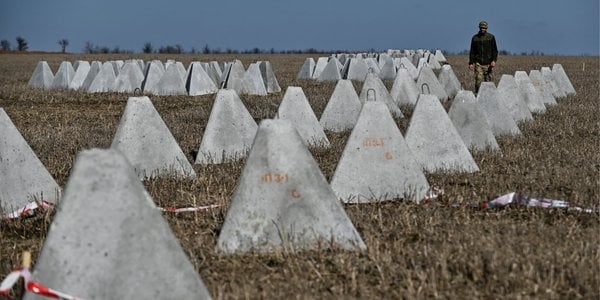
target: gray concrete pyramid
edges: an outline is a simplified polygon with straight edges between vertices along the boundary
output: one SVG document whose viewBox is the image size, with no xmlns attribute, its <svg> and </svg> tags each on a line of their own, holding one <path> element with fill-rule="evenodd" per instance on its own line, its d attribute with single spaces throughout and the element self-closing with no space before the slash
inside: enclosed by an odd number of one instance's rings
<svg viewBox="0 0 600 300">
<path fill-rule="evenodd" d="M 60 196 L 60 188 L 26 141 L 20 133 L 4 110 L 0 107 L 0 216 L 5 214 L 22 208 L 26 205 L 31 202 L 43 200 L 54 204 Z"/>
<path fill-rule="evenodd" d="M 47 62 L 45 61 L 39 61 L 28 83 L 28 87 L 39 88 L 43 88 L 47 89 L 52 87 L 52 83 L 54 79 L 54 75 Z"/>
<path fill-rule="evenodd" d="M 446 63 L 447 61 L 446 57 L 443 55 L 442 51 L 438 50 L 436 50 L 435 53 L 435 59 L 440 63 Z"/>
<path fill-rule="evenodd" d="M 435 95 L 440 101 L 444 101 L 448 100 L 448 95 L 433 71 L 433 69 L 429 67 L 422 67 L 419 73 L 417 80 L 417 86 L 421 91 L 421 93 L 426 93 Z"/>
<path fill-rule="evenodd" d="M 405 105 L 413 106 L 416 104 L 419 93 L 418 89 L 415 82 L 410 75 L 407 69 L 402 68 L 397 70 L 397 74 L 392 87 L 390 94 L 398 106 Z"/>
<path fill-rule="evenodd" d="M 379 74 L 379 77 L 383 80 L 393 80 L 396 78 L 397 72 L 392 59 L 388 57 L 385 61 L 383 65 L 381 66 L 381 70 Z"/>
<path fill-rule="evenodd" d="M 381 70 L 378 63 L 375 58 L 371 57 L 368 57 L 364 59 L 364 60 L 367 65 L 368 72 L 370 72 L 375 73 L 378 77 Z"/>
<path fill-rule="evenodd" d="M 534 86 L 541 94 L 544 105 L 549 106 L 556 105 L 558 104 L 555 98 L 552 93 L 552 88 L 546 81 L 539 70 L 531 70 L 529 76 L 530 80 Z"/>
<path fill-rule="evenodd" d="M 320 75 L 327 65 L 329 60 L 329 58 L 327 57 L 319 57 L 315 66 L 312 76 L 313 79 L 318 79 Z"/>
<path fill-rule="evenodd" d="M 98 61 L 92 61 L 91 66 L 90 64 L 90 69 L 84 80 L 82 85 L 81 85 L 80 89 L 86 91 L 88 90 L 91 84 L 99 72 L 102 65 L 102 63 Z"/>
<path fill-rule="evenodd" d="M 217 61 L 210 61 L 205 71 L 210 77 L 214 82 L 215 86 L 220 87 L 221 83 L 220 79 L 223 73 Z"/>
<path fill-rule="evenodd" d="M 500 101 L 507 109 L 515 121 L 518 123 L 525 121 L 533 120 L 532 114 L 524 100 L 522 95 L 513 76 L 508 74 L 503 74 L 498 84 L 497 90 L 500 96 Z"/>
<path fill-rule="evenodd" d="M 51 288 L 85 299 L 210 299 L 210 295 L 201 279 L 158 209 L 149 201 L 143 185 L 133 172 L 126 158 L 116 150 L 93 149 L 80 152 L 76 159 L 65 190 L 65 194 L 59 205 L 39 256 L 33 277 Z M 30 293 L 24 299 L 48 299 Z"/>
<path fill-rule="evenodd" d="M 156 85 L 154 93 L 157 95 L 167 96 L 170 95 L 187 95 L 187 91 L 185 86 L 185 82 L 183 79 L 179 68 L 175 62 L 167 67 L 165 72 L 160 79 Z"/>
<path fill-rule="evenodd" d="M 89 72 L 91 67 L 89 62 L 87 61 L 77 61 L 78 64 L 72 79 L 68 85 L 69 89 L 77 90 L 82 87 L 85 80 Z"/>
<path fill-rule="evenodd" d="M 430 172 L 445 171 L 468 172 L 475 172 L 480 171 L 478 167 L 467 147 L 462 140 L 460 135 L 447 114 L 438 98 L 433 95 L 420 94 L 408 127 L 407 131 L 405 135 L 405 139 L 415 158 L 425 171 Z"/>
<path fill-rule="evenodd" d="M 512 116 L 500 99 L 500 95 L 493 82 L 482 82 L 477 97 L 477 101 L 479 102 L 480 106 L 486 117 L 494 136 L 513 136 L 520 135 L 521 132 Z"/>
<path fill-rule="evenodd" d="M 245 157 L 247 152 L 250 148 L 253 140 L 256 134 L 257 125 L 235 91 L 231 89 L 221 89 L 217 93 L 206 128 L 204 131 L 195 164 L 219 164 L 224 162 L 233 161 Z"/>
<path fill-rule="evenodd" d="M 178 71 L 183 82 L 185 83 L 187 79 L 187 71 L 185 67 L 182 62 L 176 60 L 175 65 Z"/>
<path fill-rule="evenodd" d="M 576 94 L 576 92 L 564 69 L 561 64 L 554 64 L 552 67 L 552 73 L 561 90 L 564 91 L 567 96 Z"/>
<path fill-rule="evenodd" d="M 369 72 L 366 77 L 363 84 L 359 98 L 362 103 L 364 103 L 368 100 L 372 100 L 381 101 L 385 103 L 390 111 L 394 117 L 398 118 L 402 118 L 404 117 L 396 102 L 392 97 L 384 84 L 381 80 L 375 73 Z M 373 99 L 367 99 L 370 97 L 376 97 Z"/>
<path fill-rule="evenodd" d="M 68 61 L 63 61 L 54 77 L 54 79 L 52 83 L 52 88 L 63 89 L 67 89 L 75 73 L 71 63 Z"/>
<path fill-rule="evenodd" d="M 131 61 L 125 63 L 121 69 L 115 81 L 114 89 L 116 92 L 127 93 L 133 93 L 137 89 L 141 89 L 141 86 L 144 79 L 144 75 L 136 62 Z"/>
<path fill-rule="evenodd" d="M 347 142 L 343 153 L 331 181 L 331 186 L 338 198 L 347 203 L 358 203 L 382 201 L 400 198 L 416 201 L 420 201 L 430 187 L 420 166 L 414 158 L 395 122 L 384 103 L 377 101 L 367 101 L 363 106 L 358 120 Z"/>
<path fill-rule="evenodd" d="M 312 77 L 312 73 L 314 72 L 315 68 L 315 62 L 313 58 L 311 57 L 307 57 L 309 58 L 306 58 L 300 70 L 297 75 L 297 79 L 311 79 Z"/>
<path fill-rule="evenodd" d="M 109 62 L 102 64 L 99 71 L 90 84 L 87 91 L 91 93 L 106 92 L 110 92 L 114 90 L 114 86 L 116 78 L 114 71 L 113 65 Z"/>
<path fill-rule="evenodd" d="M 418 77 L 419 73 L 417 69 L 413 63 L 406 57 L 401 57 L 400 60 L 398 67 L 400 69 L 405 68 L 403 69 L 407 69 L 408 72 L 412 79 L 416 81 Z"/>
<path fill-rule="evenodd" d="M 346 66 L 342 72 L 342 78 L 350 80 L 364 81 L 366 76 L 369 71 L 368 67 L 364 59 L 350 58 Z"/>
<path fill-rule="evenodd" d="M 165 72 L 163 68 L 162 62 L 158 61 L 152 61 L 147 64 L 145 74 L 145 78 L 142 84 L 142 89 L 144 93 L 149 94 L 158 94 L 158 84 Z"/>
<path fill-rule="evenodd" d="M 361 110 L 362 105 L 351 81 L 349 80 L 339 80 L 321 116 L 320 123 L 323 128 L 334 132 L 340 132 L 352 129 L 356 123 Z"/>
<path fill-rule="evenodd" d="M 438 70 L 442 68 L 442 65 L 437 60 L 435 57 L 435 55 L 431 53 L 429 53 L 425 56 L 427 64 L 434 70 Z"/>
<path fill-rule="evenodd" d="M 281 87 L 280 87 L 272 67 L 270 62 L 268 61 L 261 61 L 257 62 L 259 63 L 261 75 L 267 91 L 267 93 L 277 93 L 281 92 Z"/>
<path fill-rule="evenodd" d="M 456 76 L 452 68 L 449 64 L 447 64 L 442 66 L 438 78 L 438 80 L 443 87 L 447 94 L 449 98 L 454 98 L 461 89 L 462 91 L 462 87 L 460 82 Z"/>
<path fill-rule="evenodd" d="M 248 68 L 244 75 L 243 80 L 243 93 L 251 95 L 267 96 L 267 92 L 266 87 L 261 74 L 259 63 L 251 63 Z"/>
<path fill-rule="evenodd" d="M 533 113 L 545 113 L 546 109 L 543 101 L 542 96 L 532 83 L 525 71 L 516 71 L 514 77 L 520 92 L 523 98 L 529 109 Z"/>
<path fill-rule="evenodd" d="M 309 145 L 328 148 L 330 144 L 328 139 L 324 132 L 323 128 L 320 124 L 311 107 L 301 87 L 292 86 L 288 86 L 278 109 L 278 118 L 290 121 L 298 131 L 303 140 Z"/>
<path fill-rule="evenodd" d="M 207 73 L 204 69 L 199 62 L 192 62 L 189 67 L 188 77 L 186 81 L 186 88 L 190 96 L 204 95 L 209 94 L 217 93 L 218 88 L 213 80 Z"/>
<path fill-rule="evenodd" d="M 254 251 L 264 252 L 285 250 L 290 251 L 339 247 L 352 250 L 367 248 L 325 178 L 316 162 L 304 144 L 301 137 L 290 123 L 284 120 L 262 120 L 236 189 L 217 242 L 217 250 L 226 253 Z"/>
<path fill-rule="evenodd" d="M 222 75 L 222 88 L 234 89 L 238 95 L 242 94 L 244 91 L 244 82 L 245 70 L 243 65 L 240 60 L 235 60 L 234 62 L 230 62 L 228 67 L 226 67 L 226 71 Z"/>
<path fill-rule="evenodd" d="M 332 57 L 322 71 L 317 79 L 317 81 L 321 82 L 322 81 L 336 81 L 342 79 L 339 66 L 339 61 L 334 57 Z"/>
<path fill-rule="evenodd" d="M 551 86 L 552 90 L 552 95 L 557 99 L 566 97 L 566 93 L 560 89 L 560 88 L 554 77 L 552 73 L 552 70 L 548 67 L 542 67 L 540 71 L 545 81 Z"/>
<path fill-rule="evenodd" d="M 195 172 L 173 136 L 148 97 L 130 97 L 123 113 L 112 143 L 111 147 L 119 150 L 125 155 L 141 179 L 152 177 L 173 175 L 192 178 L 196 176 Z"/>
<path fill-rule="evenodd" d="M 485 114 L 476 99 L 472 91 L 463 90 L 458 92 L 449 110 L 448 114 L 453 124 L 459 133 L 464 143 L 468 148 L 476 151 L 493 150 L 500 150 L 499 146 L 488 122 Z"/>
</svg>

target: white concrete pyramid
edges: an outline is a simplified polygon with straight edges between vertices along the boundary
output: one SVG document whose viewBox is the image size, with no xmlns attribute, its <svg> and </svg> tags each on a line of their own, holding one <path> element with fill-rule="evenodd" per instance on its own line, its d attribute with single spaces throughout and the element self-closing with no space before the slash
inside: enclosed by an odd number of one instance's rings
<svg viewBox="0 0 600 300">
<path fill-rule="evenodd" d="M 388 58 L 381 67 L 381 72 L 380 70 L 379 77 L 383 80 L 393 80 L 396 78 L 397 72 L 392 59 Z"/>
<path fill-rule="evenodd" d="M 330 145 L 329 141 L 323 129 L 313 111 L 301 87 L 292 86 L 288 86 L 278 109 L 278 118 L 290 121 L 298 131 L 303 140 L 309 145 L 328 148 Z"/>
<path fill-rule="evenodd" d="M 6 213 L 12 212 L 23 207 L 31 202 L 43 200 L 54 204 L 60 196 L 60 188 L 13 123 L 9 117 L 1 107 L 0 109 L 0 216 Z"/>
<path fill-rule="evenodd" d="M 294 128 L 288 121 L 280 120 L 263 120 L 260 124 L 258 131 L 234 194 L 233 198 L 218 239 L 217 250 L 226 253 L 254 251 L 265 252 L 283 250 L 289 251 L 335 247 L 347 249 L 365 249 L 366 246 L 342 207 L 311 154 Z"/>
<path fill-rule="evenodd" d="M 28 83 L 28 87 L 39 88 L 43 88 L 47 89 L 52 87 L 52 83 L 54 79 L 54 75 L 47 62 L 45 61 L 39 61 Z"/>
<path fill-rule="evenodd" d="M 156 85 L 154 93 L 157 95 L 167 96 L 170 95 L 186 95 L 187 91 L 185 86 L 185 82 L 183 79 L 179 68 L 178 68 L 176 63 L 172 63 L 167 67 L 165 72 L 160 79 Z"/>
<path fill-rule="evenodd" d="M 328 63 L 329 59 L 328 57 L 319 57 L 315 66 L 312 76 L 313 79 L 318 79 L 322 71 L 324 70 Z"/>
<path fill-rule="evenodd" d="M 419 73 L 417 69 L 413 63 L 406 57 L 401 57 L 400 60 L 398 67 L 400 69 L 402 68 L 407 69 L 407 70 L 410 76 L 411 74 L 412 79 L 416 81 L 418 77 Z"/>
<path fill-rule="evenodd" d="M 529 77 L 525 71 L 516 71 L 514 77 L 520 92 L 523 98 L 529 109 L 533 113 L 545 113 L 546 109 L 543 101 L 542 96 L 532 83 Z"/>
<path fill-rule="evenodd" d="M 419 73 L 417 80 L 417 86 L 421 91 L 421 93 L 427 93 L 435 95 L 441 102 L 448 100 L 448 95 L 433 71 L 433 69 L 429 67 L 422 67 Z"/>
<path fill-rule="evenodd" d="M 260 67 L 258 63 L 251 63 L 248 68 L 244 75 L 243 80 L 243 93 L 251 95 L 267 96 L 267 90 L 260 71 Z"/>
<path fill-rule="evenodd" d="M 235 91 L 231 89 L 221 89 L 217 93 L 206 128 L 203 134 L 195 164 L 217 164 L 225 162 L 232 161 L 245 157 L 247 152 L 250 148 L 257 131 L 257 125 Z"/>
<path fill-rule="evenodd" d="M 187 79 L 187 71 L 185 67 L 182 62 L 176 60 L 175 65 L 178 71 L 183 82 L 185 83 Z"/>
<path fill-rule="evenodd" d="M 368 67 L 364 59 L 350 58 L 343 72 L 342 78 L 350 80 L 364 81 L 366 76 L 369 71 Z"/>
<path fill-rule="evenodd" d="M 557 63 L 552 66 L 552 73 L 561 90 L 564 91 L 567 96 L 576 94 L 576 92 L 562 65 Z"/>
<path fill-rule="evenodd" d="M 114 86 L 116 78 L 114 71 L 114 68 L 112 64 L 107 62 L 107 63 L 102 64 L 99 71 L 90 84 L 88 88 L 88 92 L 92 93 L 105 92 L 110 92 L 114 90 Z"/>
<path fill-rule="evenodd" d="M 71 63 L 68 61 L 63 61 L 54 77 L 54 79 L 52 83 L 52 88 L 63 89 L 67 89 L 75 73 Z"/>
<path fill-rule="evenodd" d="M 560 89 L 560 88 L 554 77 L 552 73 L 552 70 L 548 67 L 542 67 L 540 71 L 545 81 L 551 86 L 552 90 L 552 95 L 557 99 L 566 97 L 566 93 Z"/>
<path fill-rule="evenodd" d="M 397 70 L 397 74 L 392 87 L 390 94 L 398 106 L 405 105 L 415 106 L 419 93 L 418 89 L 415 82 L 410 75 L 407 69 L 402 68 Z"/>
<path fill-rule="evenodd" d="M 150 61 L 146 67 L 145 78 L 142 84 L 142 89 L 144 93 L 149 94 L 158 94 L 158 84 L 165 72 L 163 68 L 162 62 L 158 61 Z"/>
<path fill-rule="evenodd" d="M 82 87 L 83 84 L 90 70 L 91 66 L 89 62 L 87 61 L 76 61 L 78 62 L 76 70 L 74 75 L 68 86 L 69 88 L 70 89 L 77 90 Z"/>
<path fill-rule="evenodd" d="M 369 72 L 366 77 L 363 84 L 359 98 L 363 104 L 368 100 L 372 100 L 381 101 L 385 103 L 390 111 L 394 117 L 398 118 L 402 118 L 404 117 L 401 111 L 384 84 L 381 80 L 375 73 Z M 373 99 L 367 99 L 370 97 L 376 97 Z"/>
<path fill-rule="evenodd" d="M 485 114 L 476 99 L 472 91 L 463 90 L 458 92 L 449 110 L 448 114 L 453 124 L 459 133 L 464 143 L 468 148 L 476 151 L 493 150 L 500 150 L 499 146 L 488 122 Z"/>
<path fill-rule="evenodd" d="M 80 89 L 86 91 L 88 90 L 91 84 L 99 72 L 102 65 L 102 63 L 98 61 L 92 61 L 91 66 L 90 64 L 90 69 L 84 80 L 82 85 L 81 85 Z"/>
<path fill-rule="evenodd" d="M 401 198 L 416 201 L 420 201 L 430 187 L 422 171 L 421 166 L 417 163 L 389 111 L 383 102 L 375 101 L 367 101 L 363 106 L 358 120 L 347 142 L 340 160 L 331 181 L 331 186 L 338 198 L 345 202 L 357 203 L 383 201 Z"/>
<path fill-rule="evenodd" d="M 461 89 L 462 91 L 462 86 L 460 82 L 456 76 L 452 68 L 449 64 L 447 64 L 442 66 L 438 78 L 438 80 L 443 87 L 447 94 L 449 98 L 454 98 Z"/>
<path fill-rule="evenodd" d="M 139 67 L 135 62 L 131 61 L 124 64 L 120 71 L 118 76 L 116 77 L 114 90 L 117 92 L 128 93 L 133 93 L 137 88 L 141 89 L 141 86 L 144 79 L 144 75 Z"/>
<path fill-rule="evenodd" d="M 277 93 L 281 92 L 281 87 L 280 87 L 272 67 L 270 62 L 268 61 L 261 61 L 257 63 L 259 63 L 261 75 L 267 91 L 267 93 Z"/>
<path fill-rule="evenodd" d="M 500 97 L 500 101 L 507 109 L 513 118 L 517 123 L 525 121 L 533 120 L 532 114 L 524 100 L 522 95 L 513 76 L 508 74 L 503 74 L 498 84 L 497 90 L 498 90 Z"/>
<path fill-rule="evenodd" d="M 205 70 L 209 76 L 214 80 L 215 86 L 220 87 L 221 83 L 220 79 L 223 73 L 217 61 L 210 61 L 206 70 Z"/>
<path fill-rule="evenodd" d="M 378 77 L 381 70 L 375 58 L 371 57 L 368 57 L 364 59 L 364 60 L 367 65 L 368 72 L 370 72 L 375 73 Z"/>
<path fill-rule="evenodd" d="M 143 185 L 136 176 L 126 158 L 116 150 L 93 149 L 84 151 L 77 156 L 62 199 L 57 210 L 35 267 L 34 278 L 52 288 L 85 299 L 210 299 L 210 295 L 194 267 L 190 262 L 175 236 L 157 208 L 150 202 Z M 39 299 L 34 294 L 27 294 L 26 299 Z"/>
<path fill-rule="evenodd" d="M 218 93 L 218 88 L 214 82 L 204 69 L 199 62 L 192 62 L 189 68 L 188 77 L 186 81 L 186 88 L 190 96 L 204 95 L 209 94 Z"/>
<path fill-rule="evenodd" d="M 244 91 L 244 77 L 246 72 L 243 65 L 240 60 L 236 60 L 230 63 L 228 67 L 226 67 L 226 71 L 222 73 L 222 88 L 234 89 L 238 95 L 242 94 Z"/>
<path fill-rule="evenodd" d="M 555 98 L 552 94 L 552 88 L 546 81 L 539 70 L 531 70 L 529 76 L 530 80 L 534 86 L 541 94 L 544 105 L 549 106 L 556 105 L 558 104 Z"/>
<path fill-rule="evenodd" d="M 435 59 L 440 63 L 446 63 L 447 61 L 446 57 L 443 55 L 442 51 L 438 50 L 436 50 L 435 53 Z"/>
<path fill-rule="evenodd" d="M 520 135 L 521 132 L 512 116 L 501 100 L 500 95 L 493 82 L 482 82 L 477 96 L 477 100 L 484 113 L 492 131 L 495 136 L 513 136 Z"/>
<path fill-rule="evenodd" d="M 428 172 L 446 171 L 467 172 L 475 172 L 480 171 L 478 167 L 467 147 L 462 140 L 460 135 L 447 114 L 438 98 L 433 95 L 420 94 L 408 127 L 405 137 L 407 143 L 418 163 Z"/>
<path fill-rule="evenodd" d="M 300 70 L 297 75 L 297 79 L 311 79 L 312 77 L 312 73 L 314 72 L 315 68 L 315 62 L 313 58 L 311 57 L 307 57 L 309 58 L 306 58 Z"/>
<path fill-rule="evenodd" d="M 339 61 L 334 57 L 332 57 L 322 71 L 317 79 L 317 81 L 321 82 L 322 81 L 336 81 L 342 79 L 339 66 Z"/>
<path fill-rule="evenodd" d="M 123 113 L 112 143 L 111 147 L 119 150 L 125 155 L 141 179 L 149 177 L 174 175 L 192 178 L 196 176 L 194 170 L 166 125 L 148 97 L 130 97 Z"/>
<path fill-rule="evenodd" d="M 323 128 L 334 132 L 340 132 L 352 129 L 356 123 L 361 110 L 362 105 L 351 81 L 342 79 L 338 81 L 334 90 L 321 116 L 320 123 Z"/>
</svg>

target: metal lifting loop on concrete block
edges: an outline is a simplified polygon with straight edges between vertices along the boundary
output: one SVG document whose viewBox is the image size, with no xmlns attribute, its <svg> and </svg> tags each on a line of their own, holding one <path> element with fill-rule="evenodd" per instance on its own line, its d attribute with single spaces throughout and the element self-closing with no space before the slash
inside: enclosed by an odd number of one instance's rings
<svg viewBox="0 0 600 300">
<path fill-rule="evenodd" d="M 401 62 L 399 66 L 401 67 L 399 68 L 406 69 L 407 69 L 405 65 L 402 63 Z"/>
<path fill-rule="evenodd" d="M 376 101 L 376 93 L 375 89 L 371 88 L 367 90 L 367 97 L 366 101 L 371 101 Z M 372 100 L 370 100 L 369 94 L 370 95 L 371 93 L 372 91 Z"/>
<path fill-rule="evenodd" d="M 424 87 L 427 87 L 428 92 L 427 93 L 427 94 L 431 94 L 429 86 L 427 83 L 423 83 L 421 86 L 422 93 L 425 94 L 424 91 Z"/>
<path fill-rule="evenodd" d="M 142 92 L 141 88 L 137 87 L 138 88 L 135 88 L 133 92 L 134 96 L 142 96 Z"/>
<path fill-rule="evenodd" d="M 373 67 L 369 67 L 368 70 L 369 73 L 374 73 L 374 71 Z"/>
</svg>

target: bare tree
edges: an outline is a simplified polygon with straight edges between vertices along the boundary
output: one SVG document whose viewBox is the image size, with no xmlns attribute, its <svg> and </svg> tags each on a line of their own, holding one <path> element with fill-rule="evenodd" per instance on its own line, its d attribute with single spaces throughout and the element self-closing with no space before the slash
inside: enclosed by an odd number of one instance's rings
<svg viewBox="0 0 600 300">
<path fill-rule="evenodd" d="M 20 51 L 26 51 L 28 48 L 27 42 L 24 37 L 19 36 L 16 38 L 17 44 L 17 50 Z"/>
<path fill-rule="evenodd" d="M 11 46 L 9 41 L 5 39 L 4 39 L 0 41 L 1 49 L 4 51 L 9 51 L 11 50 Z"/>
<path fill-rule="evenodd" d="M 63 54 L 64 53 L 66 52 L 66 48 L 69 44 L 69 40 L 64 38 L 59 40 L 58 39 L 58 43 L 60 46 Z"/>
<path fill-rule="evenodd" d="M 144 54 L 145 53 L 148 54 L 148 53 L 152 53 L 154 49 L 151 43 L 150 42 L 146 42 L 144 45 L 142 50 Z"/>
</svg>

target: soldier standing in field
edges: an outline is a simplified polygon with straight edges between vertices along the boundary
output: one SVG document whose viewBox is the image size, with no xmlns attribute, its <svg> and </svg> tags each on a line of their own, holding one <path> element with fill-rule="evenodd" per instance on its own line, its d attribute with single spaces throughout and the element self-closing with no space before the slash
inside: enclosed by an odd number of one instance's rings
<svg viewBox="0 0 600 300">
<path fill-rule="evenodd" d="M 496 65 L 498 53 L 495 37 L 487 31 L 488 27 L 488 23 L 482 20 L 479 24 L 479 32 L 472 37 L 469 56 L 469 70 L 475 74 L 475 93 L 477 93 L 482 81 L 491 81 L 492 70 Z"/>
</svg>

